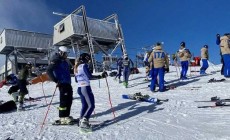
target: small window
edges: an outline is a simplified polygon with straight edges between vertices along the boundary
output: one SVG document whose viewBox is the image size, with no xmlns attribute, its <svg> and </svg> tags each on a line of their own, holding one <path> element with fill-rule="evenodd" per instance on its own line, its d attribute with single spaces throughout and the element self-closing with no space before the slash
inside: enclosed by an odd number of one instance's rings
<svg viewBox="0 0 230 140">
<path fill-rule="evenodd" d="M 59 31 L 58 29 L 59 33 L 63 33 L 61 32 L 65 31 L 65 26 L 63 22 L 59 27 Z"/>
<path fill-rule="evenodd" d="M 3 40 L 2 39 L 2 35 L 0 38 L 0 44 L 2 44 Z"/>
</svg>

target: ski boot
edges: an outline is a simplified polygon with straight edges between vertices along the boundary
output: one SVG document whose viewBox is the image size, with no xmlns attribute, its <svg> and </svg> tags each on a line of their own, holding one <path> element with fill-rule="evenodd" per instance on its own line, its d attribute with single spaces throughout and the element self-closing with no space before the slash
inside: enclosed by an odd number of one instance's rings
<svg viewBox="0 0 230 140">
<path fill-rule="evenodd" d="M 220 100 L 219 100 L 214 104 L 217 106 L 224 106 L 226 103 Z"/>
<path fill-rule="evenodd" d="M 23 105 L 23 103 L 18 103 L 17 107 L 17 111 L 24 111 L 25 109 Z"/>
<path fill-rule="evenodd" d="M 72 116 L 68 116 L 70 117 L 60 117 L 60 119 L 56 120 L 55 121 L 53 124 L 54 125 L 73 125 L 74 124 L 74 120 Z"/>
<path fill-rule="evenodd" d="M 92 128 L 90 124 L 89 125 L 89 121 L 85 118 L 84 117 L 80 120 L 79 125 L 81 133 L 82 132 L 92 132 Z"/>
<path fill-rule="evenodd" d="M 214 96 L 216 97 L 211 97 L 211 101 L 216 101 L 220 100 L 220 97 Z"/>
</svg>

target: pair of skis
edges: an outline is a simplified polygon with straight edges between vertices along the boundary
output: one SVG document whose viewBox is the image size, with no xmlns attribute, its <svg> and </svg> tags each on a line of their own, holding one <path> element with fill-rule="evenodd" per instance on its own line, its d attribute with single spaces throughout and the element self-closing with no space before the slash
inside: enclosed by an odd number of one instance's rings
<svg viewBox="0 0 230 140">
<path fill-rule="evenodd" d="M 230 104 L 227 104 L 227 102 L 230 102 L 230 98 L 222 99 L 220 97 L 214 96 L 216 97 L 211 97 L 211 99 L 210 100 L 200 101 L 194 101 L 197 102 L 215 102 L 215 105 L 203 106 L 198 106 L 198 108 L 209 108 L 224 107 L 230 107 Z"/>
</svg>

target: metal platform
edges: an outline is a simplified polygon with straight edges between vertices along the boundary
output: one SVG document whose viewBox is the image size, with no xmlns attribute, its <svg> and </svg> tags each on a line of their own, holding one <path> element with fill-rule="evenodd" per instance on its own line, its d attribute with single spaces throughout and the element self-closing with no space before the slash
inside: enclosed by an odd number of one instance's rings
<svg viewBox="0 0 230 140">
<path fill-rule="evenodd" d="M 72 47 L 77 57 L 79 56 L 81 52 L 85 52 L 90 53 L 92 60 L 93 69 L 97 72 L 97 67 L 96 62 L 95 55 L 101 52 L 107 56 L 112 56 L 113 53 L 118 46 L 121 47 L 122 54 L 127 54 L 126 50 L 122 31 L 121 26 L 118 21 L 118 17 L 115 13 L 109 16 L 102 20 L 90 18 L 86 15 L 85 7 L 82 5 L 70 14 L 69 15 L 58 13 L 54 13 L 64 18 L 54 26 L 53 45 L 58 46 L 68 46 Z"/>
<path fill-rule="evenodd" d="M 33 58 L 37 57 L 38 58 L 45 57 L 45 55 L 48 51 L 49 49 L 52 45 L 52 35 L 45 34 L 32 32 L 16 30 L 12 29 L 4 29 L 0 35 L 0 54 L 7 55 L 9 55 L 16 50 L 17 51 L 22 54 L 25 58 Z"/>
<path fill-rule="evenodd" d="M 6 57 L 5 65 L 9 64 L 8 63 L 8 60 L 12 62 L 13 62 L 15 70 L 15 73 L 18 74 L 19 60 L 21 61 L 23 60 L 25 64 L 26 63 L 32 59 L 35 61 L 31 61 L 35 63 L 40 61 L 38 60 L 46 59 L 47 64 L 48 62 L 48 58 L 50 51 L 52 47 L 52 35 L 40 33 L 10 29 L 5 29 L 1 32 L 0 37 L 0 54 L 5 55 Z M 7 67 L 5 67 L 5 77 L 7 74 Z"/>
</svg>

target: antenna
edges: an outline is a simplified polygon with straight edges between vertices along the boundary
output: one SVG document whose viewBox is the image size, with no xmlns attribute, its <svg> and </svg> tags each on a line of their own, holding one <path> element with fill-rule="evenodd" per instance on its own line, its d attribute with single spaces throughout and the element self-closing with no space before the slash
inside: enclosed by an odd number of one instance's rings
<svg viewBox="0 0 230 140">
<path fill-rule="evenodd" d="M 54 15 L 56 15 L 60 16 L 64 18 L 69 15 L 57 12 L 53 12 Z"/>
</svg>

